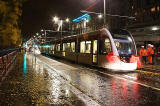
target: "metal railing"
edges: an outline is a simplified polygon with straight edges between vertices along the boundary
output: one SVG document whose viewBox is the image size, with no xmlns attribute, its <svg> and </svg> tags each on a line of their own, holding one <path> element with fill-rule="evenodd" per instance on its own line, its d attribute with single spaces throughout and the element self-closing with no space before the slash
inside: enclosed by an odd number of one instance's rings
<svg viewBox="0 0 160 106">
<path fill-rule="evenodd" d="M 15 60 L 19 49 L 11 49 L 9 50 L 4 50 L 0 52 L 0 83 L 5 75 L 6 77 L 6 74 L 14 62 Z"/>
</svg>

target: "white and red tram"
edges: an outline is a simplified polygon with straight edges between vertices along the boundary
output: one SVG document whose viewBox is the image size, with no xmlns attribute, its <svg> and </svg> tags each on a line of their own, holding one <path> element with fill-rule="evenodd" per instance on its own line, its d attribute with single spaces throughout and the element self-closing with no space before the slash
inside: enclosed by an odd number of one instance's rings
<svg viewBox="0 0 160 106">
<path fill-rule="evenodd" d="M 120 29 L 113 29 L 109 30 L 106 28 L 104 28 L 97 31 L 92 32 L 78 35 L 74 35 L 65 37 L 62 39 L 58 39 L 53 41 L 49 46 L 43 45 L 41 47 L 41 52 L 43 53 L 47 53 L 54 56 L 59 57 L 76 62 L 77 63 L 86 64 L 104 68 L 110 69 L 114 71 L 124 71 L 122 72 L 129 71 L 133 71 L 137 69 L 142 67 L 142 64 L 139 57 L 137 54 L 136 46 L 134 40 L 132 36 L 128 31 Z"/>
</svg>

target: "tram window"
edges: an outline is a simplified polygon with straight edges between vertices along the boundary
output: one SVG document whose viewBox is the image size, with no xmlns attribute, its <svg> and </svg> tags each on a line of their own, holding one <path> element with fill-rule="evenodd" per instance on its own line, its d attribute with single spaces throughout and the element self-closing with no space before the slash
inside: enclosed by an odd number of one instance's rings
<svg viewBox="0 0 160 106">
<path fill-rule="evenodd" d="M 120 40 L 118 41 L 119 40 L 115 41 L 116 46 L 119 53 L 120 54 L 131 54 L 134 49 L 132 48 L 134 48 L 131 43 L 132 42 L 130 42 L 126 40 Z"/>
<path fill-rule="evenodd" d="M 56 51 L 60 51 L 60 44 L 57 44 L 56 47 Z"/>
<path fill-rule="evenodd" d="M 91 41 L 86 41 L 86 48 L 85 53 L 91 53 Z"/>
<path fill-rule="evenodd" d="M 85 53 L 85 41 L 81 41 L 83 42 L 80 42 L 80 53 Z"/>
<path fill-rule="evenodd" d="M 112 50 L 109 38 L 105 38 L 107 39 L 101 40 L 100 47 L 100 52 L 101 54 L 105 54 L 111 52 Z"/>
<path fill-rule="evenodd" d="M 66 50 L 66 51 L 70 52 L 70 43 L 67 43 Z"/>
<path fill-rule="evenodd" d="M 71 42 L 71 52 L 75 52 L 75 42 Z"/>
<path fill-rule="evenodd" d="M 63 51 L 65 51 L 65 43 L 63 43 Z"/>
<path fill-rule="evenodd" d="M 85 41 L 87 42 L 83 41 L 81 42 L 80 43 L 80 53 L 91 53 L 91 41 Z"/>
<path fill-rule="evenodd" d="M 52 51 L 53 50 L 52 46 L 54 45 L 51 45 L 50 50 Z"/>
<path fill-rule="evenodd" d="M 70 43 L 63 43 L 63 51 L 70 52 Z"/>
<path fill-rule="evenodd" d="M 96 54 L 97 52 L 97 40 L 94 40 L 93 43 L 93 53 Z"/>
<path fill-rule="evenodd" d="M 119 42 L 115 42 L 115 44 L 117 48 L 121 48 L 121 46 Z"/>
<path fill-rule="evenodd" d="M 108 53 L 112 51 L 110 43 L 110 41 L 107 37 L 105 40 L 105 45 L 104 43 L 106 53 Z"/>
<path fill-rule="evenodd" d="M 51 48 L 52 51 L 54 51 L 54 45 L 52 45 Z"/>
</svg>

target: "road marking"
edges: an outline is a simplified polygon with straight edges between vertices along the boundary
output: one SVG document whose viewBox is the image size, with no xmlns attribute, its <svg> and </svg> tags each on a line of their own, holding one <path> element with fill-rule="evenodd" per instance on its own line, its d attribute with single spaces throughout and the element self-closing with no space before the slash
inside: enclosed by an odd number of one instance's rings
<svg viewBox="0 0 160 106">
<path fill-rule="evenodd" d="M 91 69 L 87 68 L 88 69 L 92 71 L 98 72 L 105 75 L 112 77 L 114 77 L 118 79 L 126 80 L 132 83 L 136 83 L 142 86 L 146 86 L 145 87 L 154 89 L 160 91 L 160 88 L 158 88 L 151 86 L 138 82 L 128 79 L 121 77 L 110 74 L 103 72 Z"/>
<path fill-rule="evenodd" d="M 87 69 L 93 71 L 98 72 L 105 75 L 119 79 L 126 80 L 132 83 L 136 83 L 140 85 L 148 88 L 152 88 L 152 89 L 160 91 L 160 88 L 152 87 L 154 86 L 149 86 L 149 85 L 138 82 L 128 79 L 122 77 L 116 76 L 115 75 L 103 72 L 93 69 L 85 67 L 85 69 Z M 150 73 L 151 74 L 152 73 L 153 75 L 153 72 L 144 71 L 138 70 L 137 71 L 137 72 L 141 72 Z M 160 73 L 156 73 L 156 75 L 160 75 Z M 83 68 L 84 70 L 84 67 L 80 67 Z M 45 57 L 44 55 L 43 57 Z M 50 59 L 50 58 L 49 57 L 49 59 Z M 51 58 L 51 60 L 52 60 L 52 59 Z"/>
<path fill-rule="evenodd" d="M 136 72 L 140 72 L 148 74 L 156 75 L 160 75 L 160 73 L 152 72 L 140 70 L 136 70 Z"/>
</svg>

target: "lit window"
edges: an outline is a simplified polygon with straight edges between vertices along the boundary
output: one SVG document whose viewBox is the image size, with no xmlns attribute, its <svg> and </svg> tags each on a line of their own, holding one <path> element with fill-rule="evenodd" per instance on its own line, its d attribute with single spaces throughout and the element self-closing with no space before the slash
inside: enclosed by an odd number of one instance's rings
<svg viewBox="0 0 160 106">
<path fill-rule="evenodd" d="M 51 45 L 51 50 L 54 51 L 54 45 Z"/>
<path fill-rule="evenodd" d="M 160 11 L 160 7 L 158 5 L 157 10 Z"/>
<path fill-rule="evenodd" d="M 97 52 L 97 40 L 94 40 L 93 43 L 93 53 L 96 54 Z"/>
<path fill-rule="evenodd" d="M 107 53 L 112 51 L 111 44 L 110 46 L 110 41 L 107 37 L 105 40 L 105 48 Z"/>
<path fill-rule="evenodd" d="M 67 43 L 66 51 L 70 52 L 70 43 Z"/>
<path fill-rule="evenodd" d="M 91 53 L 91 41 L 85 41 L 87 42 L 83 41 L 81 42 L 80 43 L 80 53 Z"/>
<path fill-rule="evenodd" d="M 75 42 L 71 42 L 71 52 L 75 52 Z"/>
<path fill-rule="evenodd" d="M 134 8 L 132 5 L 132 10 Z"/>
<path fill-rule="evenodd" d="M 70 43 L 63 43 L 63 51 L 70 52 Z"/>
<path fill-rule="evenodd" d="M 80 42 L 80 53 L 85 53 L 85 41 L 81 41 L 83 42 Z"/>
<path fill-rule="evenodd" d="M 60 44 L 57 44 L 56 46 L 56 50 L 59 51 L 60 51 Z"/>
<path fill-rule="evenodd" d="M 91 41 L 86 41 L 86 49 L 85 53 L 91 53 Z"/>
<path fill-rule="evenodd" d="M 154 12 L 155 11 L 155 7 L 151 8 L 151 11 Z"/>
<path fill-rule="evenodd" d="M 100 50 L 100 54 L 104 54 L 108 53 L 112 51 L 112 47 L 111 47 L 109 38 L 105 38 L 107 39 L 102 39 L 100 42 L 100 47 L 99 45 L 100 49 L 98 50 Z"/>
<path fill-rule="evenodd" d="M 65 48 L 66 44 L 67 43 L 63 43 L 63 51 L 65 51 L 65 50 L 66 46 Z"/>
</svg>

